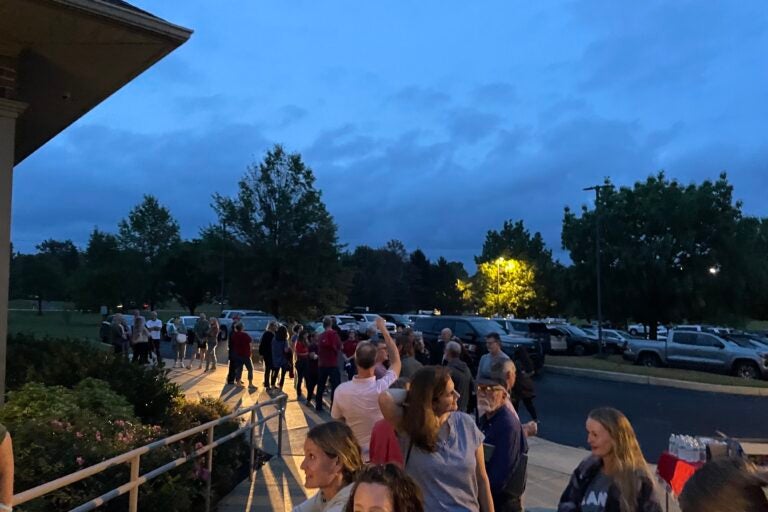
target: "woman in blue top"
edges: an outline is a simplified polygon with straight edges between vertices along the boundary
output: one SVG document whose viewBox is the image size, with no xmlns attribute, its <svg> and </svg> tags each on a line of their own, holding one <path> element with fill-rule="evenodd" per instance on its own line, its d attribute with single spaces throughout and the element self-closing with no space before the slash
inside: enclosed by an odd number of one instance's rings
<svg viewBox="0 0 768 512">
<path fill-rule="evenodd" d="M 291 366 L 291 362 L 288 355 L 292 353 L 288 343 L 289 339 L 289 334 L 286 326 L 280 325 L 277 329 L 274 337 L 271 342 L 272 362 L 271 387 L 275 388 L 279 370 L 280 374 L 280 380 L 279 387 L 281 391 L 284 384 L 285 375 L 289 370 Z"/>
<path fill-rule="evenodd" d="M 494 512 L 489 482 L 484 461 L 483 436 L 471 416 L 457 411 L 457 395 L 448 368 L 428 366 L 418 370 L 413 377 L 403 405 L 399 405 L 393 394 L 395 390 L 382 393 L 378 399 L 383 415 L 396 429 L 404 459 L 404 470 L 419 486 L 423 493 L 425 510 L 439 512 Z"/>
</svg>

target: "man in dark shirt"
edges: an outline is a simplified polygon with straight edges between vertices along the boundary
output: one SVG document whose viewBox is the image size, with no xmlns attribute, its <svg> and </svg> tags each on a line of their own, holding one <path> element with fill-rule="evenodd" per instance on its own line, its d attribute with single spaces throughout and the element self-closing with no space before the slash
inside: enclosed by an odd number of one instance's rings
<svg viewBox="0 0 768 512">
<path fill-rule="evenodd" d="M 264 372 L 264 381 L 263 385 L 265 390 L 271 389 L 270 382 L 270 374 L 272 370 L 272 343 L 277 327 L 276 322 L 270 321 L 267 326 L 267 330 L 262 335 L 259 346 L 259 355 L 263 358 Z"/>
<path fill-rule="evenodd" d="M 338 364 L 339 356 L 341 349 L 341 341 L 337 333 L 333 329 L 333 324 L 330 317 L 323 318 L 323 326 L 325 330 L 319 337 L 318 342 L 318 368 L 319 378 L 317 386 L 316 403 L 316 409 L 318 412 L 323 410 L 323 396 L 327 380 L 330 379 L 331 391 L 331 405 L 333 401 L 333 395 L 336 388 L 340 383 L 340 373 Z"/>
<path fill-rule="evenodd" d="M 525 489 L 527 469 L 527 455 L 528 447 L 524 429 L 517 415 L 508 400 L 510 390 L 514 382 L 510 382 L 510 375 L 514 375 L 514 363 L 508 361 L 494 363 L 489 374 L 483 374 L 477 380 L 479 426 L 485 437 L 484 443 L 486 450 L 486 465 L 495 509 L 514 512 L 523 512 L 521 499 Z M 507 362 L 512 368 L 506 368 Z"/>
<path fill-rule="evenodd" d="M 474 390 L 474 379 L 470 369 L 466 363 L 460 359 L 462 348 L 458 342 L 451 341 L 446 344 L 445 355 L 446 367 L 450 370 L 455 389 L 460 395 L 458 402 L 458 407 L 461 412 L 469 412 L 469 407 L 471 395 Z"/>
</svg>

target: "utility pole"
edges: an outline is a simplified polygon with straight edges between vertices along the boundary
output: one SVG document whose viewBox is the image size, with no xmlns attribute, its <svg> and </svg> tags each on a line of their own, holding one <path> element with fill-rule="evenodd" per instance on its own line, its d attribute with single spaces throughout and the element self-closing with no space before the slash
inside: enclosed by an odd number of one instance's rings
<svg viewBox="0 0 768 512">
<path fill-rule="evenodd" d="M 604 357 L 602 327 L 603 322 L 602 317 L 601 271 L 601 266 L 600 219 L 600 190 L 607 185 L 595 185 L 595 186 L 584 188 L 584 191 L 595 190 L 595 230 L 596 264 L 597 309 L 598 325 L 598 357 Z"/>
</svg>

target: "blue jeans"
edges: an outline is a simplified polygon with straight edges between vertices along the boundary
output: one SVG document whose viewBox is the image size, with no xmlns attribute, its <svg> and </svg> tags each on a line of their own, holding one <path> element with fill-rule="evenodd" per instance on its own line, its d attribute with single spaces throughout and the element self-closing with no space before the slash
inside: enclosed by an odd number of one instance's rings
<svg viewBox="0 0 768 512">
<path fill-rule="evenodd" d="M 323 397 L 327 380 L 330 378 L 331 391 L 330 398 L 332 404 L 333 400 L 333 396 L 336 388 L 340 383 L 341 378 L 338 366 L 332 367 L 319 367 L 319 378 L 317 386 L 316 403 L 316 407 L 318 410 L 323 408 Z"/>
</svg>

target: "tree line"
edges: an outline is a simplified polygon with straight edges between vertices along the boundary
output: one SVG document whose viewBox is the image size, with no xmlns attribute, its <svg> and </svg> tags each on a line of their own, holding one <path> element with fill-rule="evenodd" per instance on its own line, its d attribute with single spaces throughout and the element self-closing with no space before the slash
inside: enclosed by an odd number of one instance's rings
<svg viewBox="0 0 768 512">
<path fill-rule="evenodd" d="M 70 241 L 45 240 L 34 254 L 12 253 L 11 298 L 72 301 L 83 310 L 147 305 L 152 309 L 173 298 L 192 313 L 202 305 L 211 302 L 262 309 L 280 317 L 306 319 L 356 306 L 368 306 L 372 311 L 397 312 L 437 309 L 444 313 L 477 313 L 488 315 L 596 317 L 596 215 L 600 215 L 601 264 L 604 317 L 619 325 L 630 319 L 647 323 L 708 320 L 735 323 L 747 318 L 766 318 L 768 298 L 768 219 L 744 216 L 724 173 L 717 180 L 684 186 L 660 173 L 630 187 L 617 187 L 606 179 L 595 207 L 583 206 L 578 214 L 566 207 L 563 218 L 562 245 L 572 259 L 568 265 L 557 261 L 539 233 L 529 233 L 522 220 L 504 222 L 500 229 L 488 231 L 479 255 L 475 257 L 476 271 L 470 276 L 463 264 L 440 257 L 432 262 L 420 248 L 409 253 L 400 240 L 390 240 L 380 247 L 358 246 L 353 250 L 340 244 L 335 223 L 315 185 L 314 174 L 297 153 L 289 153 L 276 144 L 260 162 L 249 165 L 232 198 L 214 193 L 211 205 L 219 221 L 202 229 L 196 239 L 181 240 L 179 224 L 157 198 L 148 194 L 118 225 L 116 234 L 94 229 L 83 251 Z"/>
</svg>

